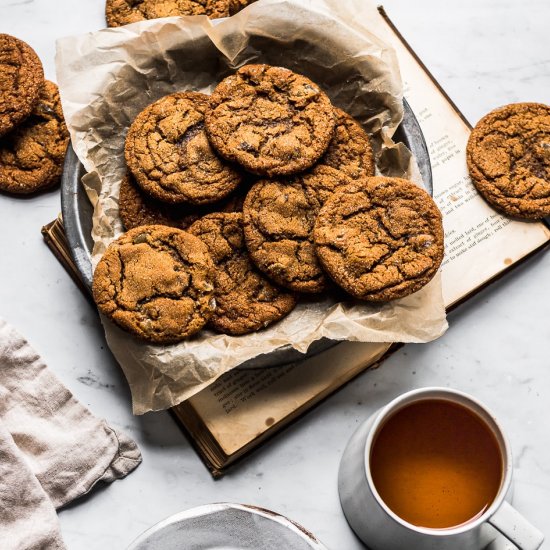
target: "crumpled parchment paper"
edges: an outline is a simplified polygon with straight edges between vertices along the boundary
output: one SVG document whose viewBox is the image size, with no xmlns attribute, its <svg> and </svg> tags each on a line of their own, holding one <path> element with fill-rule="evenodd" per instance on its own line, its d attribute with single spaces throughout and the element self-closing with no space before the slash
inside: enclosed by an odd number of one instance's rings
<svg viewBox="0 0 550 550">
<path fill-rule="evenodd" d="M 415 162 L 405 145 L 390 140 L 402 117 L 402 86 L 394 51 L 368 31 L 368 21 L 374 5 L 362 0 L 260 0 L 231 18 L 212 21 L 203 16 L 160 19 L 58 40 L 57 47 L 57 74 L 63 108 L 74 149 L 89 174 L 83 181 L 93 206 L 94 267 L 110 242 L 124 231 L 118 215 L 119 184 L 125 171 L 124 140 L 128 127 L 141 110 L 164 95 L 185 89 L 210 93 L 217 83 L 241 65 L 256 62 L 284 66 L 311 78 L 326 91 L 334 104 L 356 117 L 371 134 L 383 174 L 407 177 L 421 184 Z M 304 353 L 312 342 L 321 338 L 374 342 L 427 342 L 440 336 L 447 329 L 439 273 L 427 286 L 411 296 L 381 306 L 353 301 L 335 304 L 334 299 L 303 300 L 287 318 L 260 332 L 238 337 L 221 335 L 205 330 L 192 339 L 170 346 L 149 345 L 131 336 L 103 317 L 107 342 L 124 371 L 131 387 L 134 414 L 172 407 L 209 385 L 226 371 L 250 359 L 288 344 Z"/>
</svg>

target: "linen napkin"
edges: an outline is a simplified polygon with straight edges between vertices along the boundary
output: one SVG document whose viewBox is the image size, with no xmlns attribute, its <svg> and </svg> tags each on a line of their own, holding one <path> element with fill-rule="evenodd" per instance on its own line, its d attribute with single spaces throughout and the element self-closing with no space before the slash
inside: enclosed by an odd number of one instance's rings
<svg viewBox="0 0 550 550">
<path fill-rule="evenodd" d="M 10 434 L 0 422 L 0 538 L 3 548 L 10 550 L 46 549 L 51 550 L 65 549 L 59 530 L 58 520 L 55 508 L 37 479 L 32 472 Z"/>
<path fill-rule="evenodd" d="M 73 397 L 69 390 L 59 381 L 25 339 L 0 318 L 0 537 L 2 550 L 52 549 L 65 548 L 61 538 L 55 510 L 88 492 L 98 482 L 111 482 L 128 474 L 141 463 L 141 455 L 134 441 L 96 417 Z"/>
</svg>

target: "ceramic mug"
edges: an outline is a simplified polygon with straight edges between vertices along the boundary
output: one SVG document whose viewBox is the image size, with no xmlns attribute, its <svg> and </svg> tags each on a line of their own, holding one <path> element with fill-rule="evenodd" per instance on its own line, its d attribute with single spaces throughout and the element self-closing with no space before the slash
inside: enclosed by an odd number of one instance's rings
<svg viewBox="0 0 550 550">
<path fill-rule="evenodd" d="M 521 550 L 537 550 L 544 540 L 543 535 L 523 518 L 506 500 L 510 493 L 512 477 L 512 457 L 509 444 L 498 422 L 486 407 L 470 396 L 459 391 L 445 388 L 423 388 L 403 394 L 375 413 L 358 428 L 348 443 L 341 461 L 338 481 L 341 504 L 347 521 L 360 539 L 372 550 L 482 550 L 491 542 L 490 533 L 495 533 L 494 528 Z M 404 406 L 426 399 L 444 399 L 464 406 L 484 420 L 498 441 L 503 465 L 503 474 L 500 488 L 493 502 L 481 516 L 457 527 L 442 529 L 431 529 L 410 524 L 398 516 L 384 503 L 374 485 L 369 464 L 371 450 L 376 434 L 387 418 Z"/>
</svg>

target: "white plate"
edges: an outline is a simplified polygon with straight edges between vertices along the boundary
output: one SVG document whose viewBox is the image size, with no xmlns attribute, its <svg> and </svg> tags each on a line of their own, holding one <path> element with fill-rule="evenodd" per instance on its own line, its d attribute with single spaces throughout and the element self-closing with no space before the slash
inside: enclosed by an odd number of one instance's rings
<svg viewBox="0 0 550 550">
<path fill-rule="evenodd" d="M 328 550 L 314 536 L 301 526 L 282 516 L 273 512 L 251 506 L 238 504 L 221 503 L 202 506 L 185 511 L 170 517 L 152 527 L 136 539 L 126 550 Z"/>
</svg>

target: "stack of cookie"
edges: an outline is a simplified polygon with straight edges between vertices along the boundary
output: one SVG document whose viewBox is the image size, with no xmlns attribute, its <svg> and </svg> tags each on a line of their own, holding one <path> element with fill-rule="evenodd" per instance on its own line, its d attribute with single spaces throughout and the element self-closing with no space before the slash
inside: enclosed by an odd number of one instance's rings
<svg viewBox="0 0 550 550">
<path fill-rule="evenodd" d="M 133 122 L 126 137 L 125 156 L 129 171 L 120 189 L 120 215 L 128 232 L 109 246 L 94 275 L 94 297 L 101 311 L 135 335 L 156 343 L 172 343 L 191 335 L 206 325 L 224 334 L 240 335 L 259 330 L 289 314 L 301 294 L 318 295 L 340 286 L 354 298 L 382 302 L 406 296 L 422 287 L 434 276 L 443 258 L 443 234 L 441 216 L 431 197 L 411 182 L 396 178 L 374 177 L 374 159 L 369 137 L 355 119 L 333 106 L 324 92 L 312 81 L 287 69 L 262 65 L 246 65 L 220 83 L 210 97 L 193 91 L 171 94 L 146 107 Z"/>
<path fill-rule="evenodd" d="M 237 13 L 255 0 L 139 0 L 106 0 L 106 18 L 108 27 L 116 27 L 140 21 L 166 17 L 179 16 L 206 15 L 211 19 L 228 17 Z"/>
<path fill-rule="evenodd" d="M 0 190 L 10 193 L 27 194 L 49 188 L 59 182 L 69 137 L 64 120 L 57 86 L 53 83 L 45 80 L 42 64 L 33 49 L 24 42 L 8 34 L 0 34 Z"/>
</svg>

